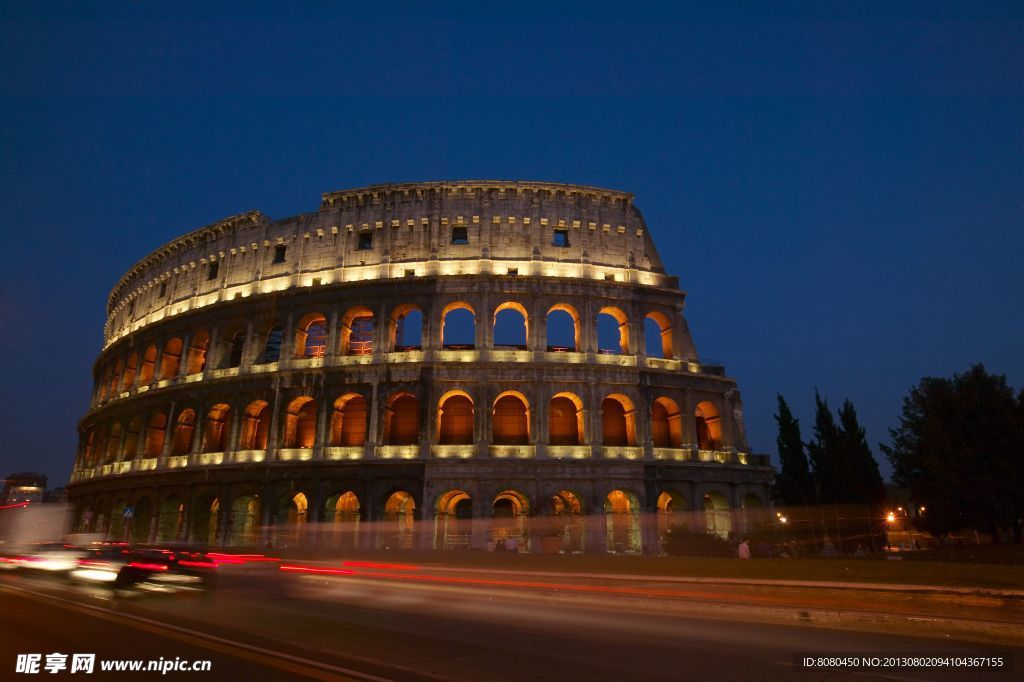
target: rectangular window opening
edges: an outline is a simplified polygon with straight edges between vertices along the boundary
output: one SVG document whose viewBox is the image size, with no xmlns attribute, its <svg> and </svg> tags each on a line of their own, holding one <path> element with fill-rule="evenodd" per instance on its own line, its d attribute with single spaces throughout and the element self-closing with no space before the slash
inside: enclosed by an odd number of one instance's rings
<svg viewBox="0 0 1024 682">
<path fill-rule="evenodd" d="M 507 273 L 507 275 L 514 276 L 518 276 L 519 272 L 518 268 L 508 268 Z"/>
<path fill-rule="evenodd" d="M 159 296 L 160 297 L 162 298 L 166 296 L 167 290 L 167 282 L 165 281 L 160 283 Z"/>
<path fill-rule="evenodd" d="M 358 241 L 357 250 L 372 250 L 373 246 L 373 233 L 369 232 L 361 232 L 358 236 Z"/>
<path fill-rule="evenodd" d="M 568 247 L 569 245 L 568 229 L 554 229 L 552 245 L 558 247 Z"/>
<path fill-rule="evenodd" d="M 452 232 L 451 243 L 457 245 L 469 245 L 468 230 L 466 226 L 454 226 Z"/>
<path fill-rule="evenodd" d="M 275 246 L 274 250 L 273 263 L 276 264 L 285 262 L 287 246 L 282 244 L 280 244 Z"/>
<path fill-rule="evenodd" d="M 216 261 L 209 264 L 207 280 L 215 280 L 218 275 L 219 266 L 219 262 Z"/>
</svg>

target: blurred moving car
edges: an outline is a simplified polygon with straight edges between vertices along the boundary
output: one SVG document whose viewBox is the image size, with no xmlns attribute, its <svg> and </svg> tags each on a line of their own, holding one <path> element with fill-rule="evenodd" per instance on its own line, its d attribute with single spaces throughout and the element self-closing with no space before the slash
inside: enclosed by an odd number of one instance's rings
<svg viewBox="0 0 1024 682">
<path fill-rule="evenodd" d="M 106 583 L 117 589 L 136 589 L 145 591 L 166 592 L 207 589 L 215 585 L 217 563 L 200 551 L 172 549 L 142 549 L 115 546 L 91 549 L 84 557 L 79 558 L 77 565 L 70 574 L 73 579 L 89 582 Z"/>
<path fill-rule="evenodd" d="M 78 561 L 85 553 L 84 549 L 58 542 L 22 545 L 8 548 L 0 559 L 0 567 L 8 569 L 20 569 L 28 571 L 36 571 L 54 574 L 61 573 L 66 573 L 77 567 Z"/>
</svg>

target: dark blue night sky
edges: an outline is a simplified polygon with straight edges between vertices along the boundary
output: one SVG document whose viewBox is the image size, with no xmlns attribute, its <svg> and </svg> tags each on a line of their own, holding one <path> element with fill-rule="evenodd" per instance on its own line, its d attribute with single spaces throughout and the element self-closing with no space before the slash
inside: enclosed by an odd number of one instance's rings
<svg viewBox="0 0 1024 682">
<path fill-rule="evenodd" d="M 360 11 L 329 3 L 294 4 L 284 12 L 239 4 L 111 3 L 109 9 L 41 3 L 0 3 L 0 203 L 4 256 L 0 274 L 1 472 L 39 469 L 58 486 L 70 475 L 78 420 L 87 408 L 93 362 L 100 348 L 106 295 L 122 273 L 157 246 L 187 231 L 251 208 L 277 218 L 317 209 L 321 192 L 385 182 L 471 178 L 550 180 L 633 191 L 667 266 L 688 293 L 687 314 L 700 354 L 722 360 L 740 383 L 752 449 L 775 454 L 774 394 L 785 394 L 809 436 L 815 387 L 835 405 L 852 398 L 875 450 L 897 418 L 903 394 L 924 375 L 948 375 L 978 361 L 1024 385 L 1024 268 L 1024 6 L 1019 3 L 775 3 L 770 14 L 757 2 L 667 11 L 649 4 L 465 3 L 368 4 Z"/>
</svg>

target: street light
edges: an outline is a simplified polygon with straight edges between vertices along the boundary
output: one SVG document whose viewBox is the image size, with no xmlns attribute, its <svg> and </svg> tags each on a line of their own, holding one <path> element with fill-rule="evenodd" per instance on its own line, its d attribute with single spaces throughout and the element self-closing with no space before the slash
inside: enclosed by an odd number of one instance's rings
<svg viewBox="0 0 1024 682">
<path fill-rule="evenodd" d="M 886 517 L 886 521 L 889 523 L 894 523 L 896 519 L 896 517 L 894 513 L 893 512 L 889 512 Z"/>
</svg>

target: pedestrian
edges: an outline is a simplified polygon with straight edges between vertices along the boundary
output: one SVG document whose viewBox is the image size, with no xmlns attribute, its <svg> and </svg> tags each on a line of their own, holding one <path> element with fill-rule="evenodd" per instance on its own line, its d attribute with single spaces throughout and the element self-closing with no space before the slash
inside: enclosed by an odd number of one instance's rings
<svg viewBox="0 0 1024 682">
<path fill-rule="evenodd" d="M 746 539 L 743 539 L 738 547 L 737 553 L 739 559 L 750 559 L 751 555 L 749 545 Z"/>
</svg>

